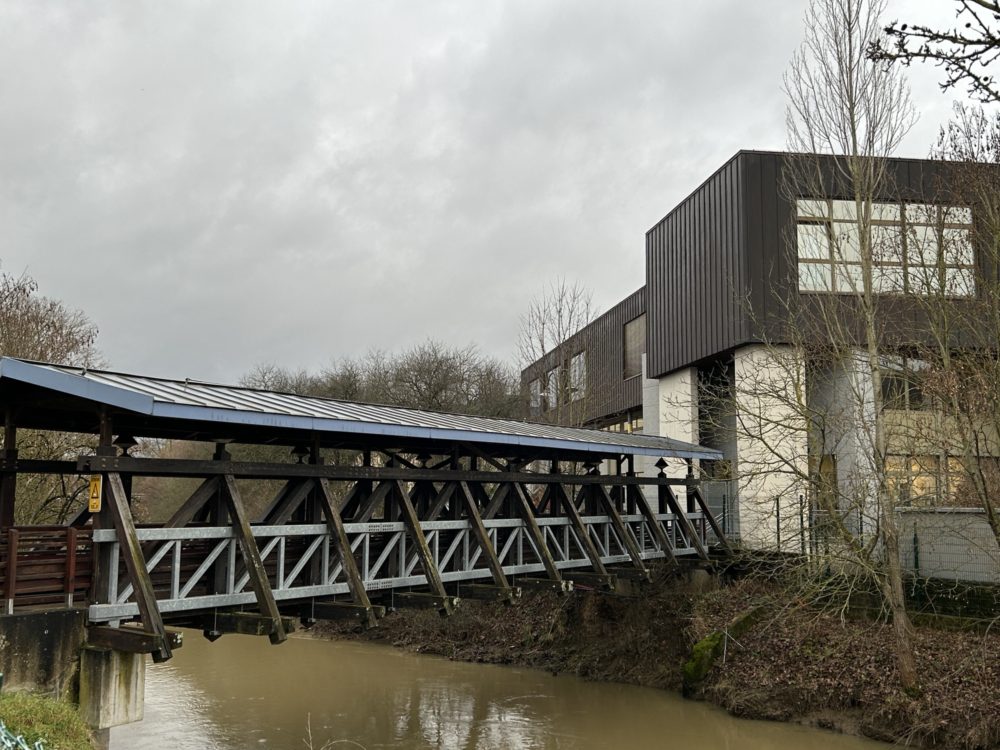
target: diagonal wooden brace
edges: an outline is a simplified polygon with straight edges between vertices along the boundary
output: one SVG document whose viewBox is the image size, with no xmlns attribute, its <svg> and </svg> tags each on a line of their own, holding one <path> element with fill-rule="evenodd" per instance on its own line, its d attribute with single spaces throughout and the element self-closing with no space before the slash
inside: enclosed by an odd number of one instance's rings
<svg viewBox="0 0 1000 750">
<path fill-rule="evenodd" d="M 583 522 L 577 506 L 568 496 L 563 485 L 553 485 L 557 497 L 562 501 L 561 507 L 570 521 L 572 526 L 595 573 L 607 577 L 608 572 L 590 535 Z"/>
<path fill-rule="evenodd" d="M 368 628 L 377 626 L 377 616 L 368 596 L 348 539 L 343 522 L 336 508 L 328 480 L 324 478 L 316 479 L 318 501 L 338 553 L 354 604 L 364 609 L 365 613 L 363 624 Z"/>
<path fill-rule="evenodd" d="M 147 630 L 160 638 L 158 648 L 152 652 L 154 661 L 161 662 L 171 659 L 172 653 L 170 643 L 156 599 L 153 587 L 128 503 L 128 500 L 120 474 L 114 472 L 106 474 L 110 507 L 117 538 L 121 548 L 127 571 L 142 620 Z"/>
<path fill-rule="evenodd" d="M 470 525 L 485 558 L 496 586 L 505 590 L 510 594 L 511 590 L 509 583 L 503 571 L 502 566 L 484 525 L 471 490 L 466 482 L 461 482 L 459 486 L 459 492 L 465 505 Z"/>
<path fill-rule="evenodd" d="M 626 526 L 609 494 L 606 486 L 598 484 L 595 491 L 606 515 L 608 515 L 616 533 L 622 541 L 635 568 L 643 573 L 647 579 L 649 574 L 638 546 L 630 531 Z"/>
<path fill-rule="evenodd" d="M 562 577 L 549 551 L 540 527 L 537 522 L 532 505 L 525 487 L 518 483 L 514 483 L 509 491 L 513 493 L 516 507 L 524 522 L 529 535 L 545 569 L 549 579 L 556 582 L 562 582 Z"/>
<path fill-rule="evenodd" d="M 723 530 L 714 515 L 709 508 L 706 501 L 702 495 L 700 487 L 688 487 L 688 493 L 693 496 L 697 504 L 716 536 L 720 542 L 731 556 L 734 551 Z"/>
<path fill-rule="evenodd" d="M 393 480 L 397 490 L 403 522 L 417 549 L 428 585 L 433 595 L 440 598 L 441 606 L 440 611 L 442 615 L 450 615 L 453 611 L 452 599 L 446 591 L 414 508 L 409 494 L 401 480 Z"/>
<path fill-rule="evenodd" d="M 674 556 L 673 548 L 659 520 L 654 513 L 641 488 L 637 486 L 629 486 L 628 491 L 640 512 L 646 520 L 658 544 L 665 553 L 665 559 L 675 566 L 678 562 Z"/>
<path fill-rule="evenodd" d="M 244 562 L 261 614 L 271 620 L 272 626 L 269 638 L 272 644 L 283 643 L 287 638 L 282 619 L 275 600 L 266 571 L 233 475 L 226 474 L 223 478 L 224 495 L 235 534 L 243 556 Z"/>
</svg>

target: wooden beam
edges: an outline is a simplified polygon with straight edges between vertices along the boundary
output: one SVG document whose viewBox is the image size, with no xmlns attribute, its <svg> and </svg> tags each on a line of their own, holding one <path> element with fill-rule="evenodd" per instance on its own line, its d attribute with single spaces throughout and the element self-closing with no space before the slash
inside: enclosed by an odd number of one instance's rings
<svg viewBox="0 0 1000 750">
<path fill-rule="evenodd" d="M 480 516 L 477 504 L 467 483 L 463 482 L 459 484 L 459 493 L 464 503 L 472 531 L 481 549 L 496 586 L 509 592 L 510 586 L 484 524 Z"/>
<path fill-rule="evenodd" d="M 462 597 L 472 599 L 510 604 L 521 598 L 521 589 L 517 587 L 462 583 L 458 590 Z"/>
<path fill-rule="evenodd" d="M 606 515 L 608 515 L 615 530 L 622 541 L 631 560 L 636 569 L 643 572 L 645 577 L 649 578 L 649 572 L 642 557 L 638 546 L 630 531 L 623 521 L 606 487 L 599 485 L 595 491 Z"/>
<path fill-rule="evenodd" d="M 442 596 L 434 593 L 414 592 L 398 592 L 393 595 L 393 601 L 396 607 L 406 607 L 430 609 L 434 609 L 443 614 L 452 614 L 460 602 L 458 597 L 451 596 L 446 594 Z"/>
<path fill-rule="evenodd" d="M 274 625 L 272 616 L 249 612 L 216 612 L 204 616 L 203 621 L 204 629 L 221 635 L 226 633 L 257 636 L 268 636 L 274 643 Z M 295 618 L 279 615 L 277 620 L 283 634 L 295 628 Z"/>
<path fill-rule="evenodd" d="M 308 479 L 303 481 L 290 481 L 285 487 L 264 517 L 263 523 L 270 525 L 285 525 L 307 497 L 312 489 L 314 483 Z"/>
<path fill-rule="evenodd" d="M 16 485 L 17 469 L 12 470 L 5 470 L 0 477 L 0 529 L 6 529 L 14 525 L 15 517 Z M 5 416 L 3 455 L 5 466 L 12 464 L 16 466 L 18 455 L 16 444 L 16 428 L 12 411 L 8 409 Z"/>
<path fill-rule="evenodd" d="M 324 477 L 316 481 L 318 491 L 317 500 L 330 532 L 332 541 L 340 558 L 347 583 L 354 605 L 365 609 L 367 613 L 365 623 L 367 627 L 376 627 L 377 617 L 368 596 L 349 542 L 342 519 L 336 508 L 328 481 Z"/>
<path fill-rule="evenodd" d="M 269 637 L 272 644 L 277 644 L 285 641 L 287 637 L 282 619 L 280 614 L 244 507 L 234 477 L 226 474 L 223 479 L 224 496 L 232 523 L 233 529 L 242 553 L 247 573 L 262 615 L 271 621 Z"/>
<path fill-rule="evenodd" d="M 105 475 L 108 503 L 118 541 L 142 621 L 147 629 L 159 636 L 162 640 L 157 649 L 151 653 L 155 662 L 162 662 L 170 659 L 172 655 L 167 634 L 157 602 L 141 546 L 139 542 L 124 487 L 119 474 L 112 472 Z"/>
<path fill-rule="evenodd" d="M 191 495 L 172 515 L 164 524 L 164 528 L 178 528 L 188 525 L 191 521 L 204 506 L 219 490 L 220 481 L 218 477 L 211 477 L 203 482 Z"/>
<path fill-rule="evenodd" d="M 581 544 L 594 572 L 600 575 L 608 576 L 608 572 L 594 543 L 586 527 L 583 523 L 577 506 L 568 496 L 563 485 L 554 485 L 556 495 L 562 502 L 562 506 Z"/>
<path fill-rule="evenodd" d="M 357 511 L 349 520 L 356 523 L 362 523 L 370 521 L 377 507 L 386 500 L 393 486 L 392 481 L 383 481 L 372 491 L 371 495 L 364 499 Z"/>
<path fill-rule="evenodd" d="M 365 479 L 380 481 L 466 481 L 487 483 L 514 482 L 532 484 L 556 483 L 565 481 L 571 484 L 639 485 L 658 485 L 662 484 L 686 486 L 690 480 L 657 477 L 601 476 L 571 474 L 561 475 L 543 474 L 519 471 L 478 471 L 443 469 L 410 469 L 403 467 L 387 467 L 251 462 L 216 460 L 142 458 L 118 456 L 88 455 L 77 457 L 75 473 L 82 474 L 117 471 L 138 476 L 183 476 L 201 478 L 224 475 L 250 479 L 287 479 L 325 477 L 332 480 L 352 481 Z M 18 460 L 17 464 L 21 473 L 46 473 L 42 463 L 35 472 L 35 462 Z"/>
<path fill-rule="evenodd" d="M 372 623 L 385 616 L 386 608 L 382 606 L 368 604 L 367 606 L 354 603 L 342 602 L 314 602 L 303 607 L 304 616 L 325 620 L 341 620 L 346 619 L 355 620 L 361 623 L 363 627 L 368 628 L 373 627 Z"/>
<path fill-rule="evenodd" d="M 402 519 L 412 540 L 417 547 L 418 552 L 431 594 L 441 599 L 441 607 L 439 611 L 443 614 L 451 614 L 453 610 L 451 600 L 446 591 L 435 563 L 410 497 L 403 483 L 398 480 L 394 483 L 399 496 Z"/>
<path fill-rule="evenodd" d="M 675 521 L 680 525 L 685 536 L 696 551 L 699 557 L 704 560 L 708 560 L 709 557 L 703 543 L 695 531 L 686 515 L 681 509 L 675 495 L 670 487 L 664 485 L 659 488 L 660 495 L 660 499 L 666 503 L 675 517 Z"/>
<path fill-rule="evenodd" d="M 708 506 L 706 501 L 702 495 L 700 487 L 688 487 L 688 493 L 694 496 L 695 501 L 717 537 L 730 555 L 734 551 L 725 534 Z"/>
<path fill-rule="evenodd" d="M 161 650 L 164 636 L 154 632 L 133 627 L 89 626 L 86 633 L 87 645 L 131 653 L 147 653 L 151 654 Z M 167 645 L 172 650 L 179 648 L 183 645 L 183 634 L 178 631 L 166 631 Z"/>
<path fill-rule="evenodd" d="M 515 506 L 525 523 L 526 528 L 550 580 L 561 583 L 562 577 L 548 549 L 542 532 L 535 517 L 532 505 L 525 487 L 520 484 L 513 484 L 511 490 L 514 494 Z"/>
<path fill-rule="evenodd" d="M 672 546 L 660 522 L 656 517 L 640 487 L 629 487 L 628 492 L 633 494 L 632 499 L 639 511 L 643 515 L 657 542 L 666 554 L 666 558 L 670 564 L 677 565 Z"/>
</svg>

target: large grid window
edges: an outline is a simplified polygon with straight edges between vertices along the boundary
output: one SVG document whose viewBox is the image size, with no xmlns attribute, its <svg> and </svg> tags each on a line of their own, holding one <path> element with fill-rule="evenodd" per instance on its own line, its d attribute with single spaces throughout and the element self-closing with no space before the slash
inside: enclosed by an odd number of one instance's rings
<svg viewBox="0 0 1000 750">
<path fill-rule="evenodd" d="M 642 356 L 645 352 L 646 336 L 646 316 L 643 314 L 625 324 L 623 332 L 623 351 L 624 379 L 642 375 Z"/>
<path fill-rule="evenodd" d="M 975 292 L 974 269 L 974 254 L 971 241 L 972 217 L 970 208 L 927 204 L 871 203 L 869 207 L 873 292 L 880 293 L 943 294 L 954 297 L 972 296 Z M 796 201 L 799 290 L 811 292 L 859 293 L 863 288 L 861 241 L 856 203 L 852 201 L 821 199 L 801 199 Z"/>
<path fill-rule="evenodd" d="M 559 368 L 557 367 L 548 371 L 546 378 L 546 409 L 555 409 L 559 404 Z"/>
<path fill-rule="evenodd" d="M 529 405 L 531 415 L 536 416 L 542 412 L 542 393 L 541 382 L 537 379 L 532 379 L 529 384 Z"/>
</svg>

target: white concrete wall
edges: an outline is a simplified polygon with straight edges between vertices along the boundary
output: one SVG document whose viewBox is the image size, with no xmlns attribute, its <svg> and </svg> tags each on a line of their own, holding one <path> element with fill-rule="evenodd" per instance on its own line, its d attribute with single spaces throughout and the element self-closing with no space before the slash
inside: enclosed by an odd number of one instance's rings
<svg viewBox="0 0 1000 750">
<path fill-rule="evenodd" d="M 816 370 L 809 386 L 809 406 L 814 418 L 812 448 L 817 460 L 824 454 L 834 455 L 837 467 L 838 505 L 845 513 L 848 526 L 854 532 L 873 533 L 877 524 L 878 509 L 875 503 L 877 483 L 873 464 L 875 452 L 874 436 L 875 418 L 875 407 L 871 375 L 862 351 L 858 351 L 848 361 Z"/>
<path fill-rule="evenodd" d="M 734 372 L 737 418 L 737 463 L 735 467 L 737 477 L 739 525 L 742 542 L 751 548 L 796 551 L 801 549 L 803 518 L 801 497 L 805 496 L 808 484 L 803 480 L 808 474 L 808 424 L 807 420 L 804 364 L 800 353 L 789 347 L 780 348 L 752 345 L 736 350 Z"/>
<path fill-rule="evenodd" d="M 644 434 L 654 434 L 691 443 L 698 443 L 697 374 L 696 368 L 685 368 L 658 379 L 644 379 L 643 399 Z M 687 476 L 687 463 L 682 459 L 667 458 L 666 476 L 683 479 Z M 639 461 L 639 466 L 645 476 L 655 476 L 658 471 L 654 465 L 656 459 L 644 458 Z M 674 491 L 684 508 L 687 498 L 685 487 L 675 487 Z"/>
</svg>

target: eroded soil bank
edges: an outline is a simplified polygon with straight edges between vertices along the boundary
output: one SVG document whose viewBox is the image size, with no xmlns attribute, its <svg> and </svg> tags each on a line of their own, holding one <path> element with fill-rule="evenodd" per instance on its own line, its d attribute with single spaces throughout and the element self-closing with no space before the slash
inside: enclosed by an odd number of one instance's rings
<svg viewBox="0 0 1000 750">
<path fill-rule="evenodd" d="M 693 692 L 740 717 L 800 722 L 917 747 L 976 749 L 1000 748 L 1000 635 L 920 627 L 915 639 L 923 691 L 914 699 L 898 690 L 889 625 L 867 620 L 851 620 L 784 599 L 778 590 L 745 579 L 710 591 L 697 591 L 684 580 L 665 576 L 632 597 L 580 591 L 568 596 L 528 591 L 514 607 L 463 600 L 456 614 L 446 619 L 429 610 L 398 610 L 387 615 L 376 630 L 364 632 L 326 622 L 312 630 L 319 637 L 377 640 L 413 651 L 437 654 L 459 660 L 533 667 L 590 678 L 680 691 L 693 647 L 750 611 L 757 613 L 736 638 L 725 639 L 722 650 Z"/>
</svg>

